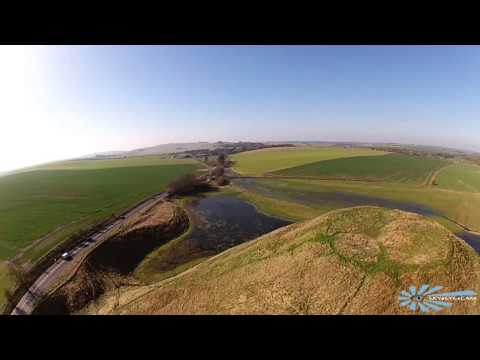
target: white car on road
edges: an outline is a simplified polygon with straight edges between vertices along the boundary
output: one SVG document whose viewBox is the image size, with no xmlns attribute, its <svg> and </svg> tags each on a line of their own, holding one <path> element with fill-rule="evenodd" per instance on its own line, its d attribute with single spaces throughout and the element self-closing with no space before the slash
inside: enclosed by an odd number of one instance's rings
<svg viewBox="0 0 480 360">
<path fill-rule="evenodd" d="M 70 252 L 66 252 L 62 254 L 61 257 L 64 260 L 68 260 L 72 259 L 72 254 Z"/>
</svg>

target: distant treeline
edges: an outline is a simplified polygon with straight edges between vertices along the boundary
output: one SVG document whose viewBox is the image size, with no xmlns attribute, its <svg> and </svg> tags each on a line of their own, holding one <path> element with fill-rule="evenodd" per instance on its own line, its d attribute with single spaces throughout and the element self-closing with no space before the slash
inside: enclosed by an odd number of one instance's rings
<svg viewBox="0 0 480 360">
<path fill-rule="evenodd" d="M 436 157 L 448 159 L 457 158 L 467 158 L 468 155 L 460 153 L 454 153 L 424 150 L 408 148 L 396 147 L 373 146 L 368 147 L 373 150 L 386 151 L 394 153 L 398 153 L 411 156 Z M 478 157 L 476 161 L 480 161 L 480 157 Z"/>
<path fill-rule="evenodd" d="M 480 165 L 480 155 L 466 155 L 464 158 L 467 160 L 471 161 L 479 165 Z"/>
</svg>

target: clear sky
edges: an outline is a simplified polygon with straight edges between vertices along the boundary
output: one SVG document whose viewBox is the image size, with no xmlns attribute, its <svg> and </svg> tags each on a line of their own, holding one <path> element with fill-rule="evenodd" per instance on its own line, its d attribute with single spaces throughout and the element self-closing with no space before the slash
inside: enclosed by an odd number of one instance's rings
<svg viewBox="0 0 480 360">
<path fill-rule="evenodd" d="M 39 163 L 105 151 L 126 150 L 172 142 L 221 141 L 286 141 L 290 140 L 398 142 L 450 146 L 480 151 L 480 46 L 26 46 L 0 46 L 0 172 Z"/>
</svg>

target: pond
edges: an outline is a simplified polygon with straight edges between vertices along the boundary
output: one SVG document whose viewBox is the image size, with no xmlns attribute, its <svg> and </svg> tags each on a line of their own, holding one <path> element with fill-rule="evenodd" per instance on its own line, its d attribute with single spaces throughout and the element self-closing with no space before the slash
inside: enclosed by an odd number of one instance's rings
<svg viewBox="0 0 480 360">
<path fill-rule="evenodd" d="M 174 241 L 167 245 L 167 250 L 149 260 L 147 267 L 150 273 L 167 273 L 190 263 L 190 265 L 207 257 L 215 255 L 227 249 L 270 232 L 276 229 L 290 224 L 291 222 L 266 215 L 257 211 L 254 206 L 237 198 L 221 195 L 216 195 L 205 197 L 199 197 L 188 204 L 186 208 L 192 223 L 191 231 L 179 241 Z"/>
<path fill-rule="evenodd" d="M 254 239 L 259 236 L 291 223 L 285 220 L 265 215 L 265 214 L 258 212 L 254 206 L 246 202 L 233 197 L 219 195 L 210 197 L 202 198 L 189 204 L 187 208 L 193 220 L 194 227 L 193 230 L 186 240 L 190 242 L 195 243 L 196 247 L 209 251 L 219 252 L 248 240 Z"/>
</svg>

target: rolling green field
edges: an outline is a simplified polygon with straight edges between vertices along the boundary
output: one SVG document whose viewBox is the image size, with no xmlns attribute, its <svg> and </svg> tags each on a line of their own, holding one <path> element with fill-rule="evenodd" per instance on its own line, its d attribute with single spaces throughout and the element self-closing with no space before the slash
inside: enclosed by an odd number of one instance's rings
<svg viewBox="0 0 480 360">
<path fill-rule="evenodd" d="M 7 259 L 33 241 L 62 226 L 63 239 L 69 235 L 68 227 L 78 231 L 78 224 L 84 227 L 123 209 L 151 194 L 162 191 L 169 182 L 182 174 L 196 170 L 198 165 L 191 161 L 179 161 L 163 160 L 153 157 L 149 159 L 142 158 L 136 163 L 136 159 L 116 160 L 69 161 L 55 164 L 52 169 L 41 168 L 0 178 L 0 237 L 0 259 Z"/>
<path fill-rule="evenodd" d="M 168 160 L 152 156 L 148 157 L 113 160 L 87 160 L 67 161 L 44 165 L 10 175 L 0 177 L 0 262 L 0 306 L 3 301 L 3 290 L 9 286 L 11 281 L 7 276 L 4 261 L 15 256 L 20 263 L 29 263 L 36 260 L 73 233 L 89 227 L 130 206 L 150 195 L 164 190 L 170 181 L 188 172 L 196 171 L 200 165 L 192 160 Z"/>
<path fill-rule="evenodd" d="M 145 156 L 141 157 L 133 157 L 118 159 L 92 160 L 74 160 L 54 162 L 21 170 L 26 170 L 30 171 L 35 170 L 82 170 L 101 169 L 125 167 L 154 166 L 161 165 L 173 165 L 193 163 L 195 161 L 187 159 L 183 160 L 175 159 L 169 159 L 158 156 Z"/>
<path fill-rule="evenodd" d="M 367 149 L 355 149 L 332 147 L 286 147 L 284 148 L 275 148 L 256 150 L 235 154 L 230 158 L 235 162 L 233 166 L 234 170 L 241 174 L 256 175 L 261 175 L 265 173 L 315 162 L 319 161 L 335 159 L 347 157 L 384 155 L 385 152 Z"/>
<path fill-rule="evenodd" d="M 440 172 L 436 180 L 439 187 L 453 190 L 471 192 L 480 192 L 480 166 L 471 164 L 454 164 L 447 167 Z"/>
<path fill-rule="evenodd" d="M 399 154 L 388 154 L 381 156 L 361 156 L 320 161 L 286 169 L 274 172 L 275 175 L 306 177 L 317 177 L 347 179 L 355 179 L 377 181 L 415 183 L 420 184 L 426 182 L 433 172 L 448 164 L 446 160 L 431 158 L 410 156 Z"/>
</svg>

